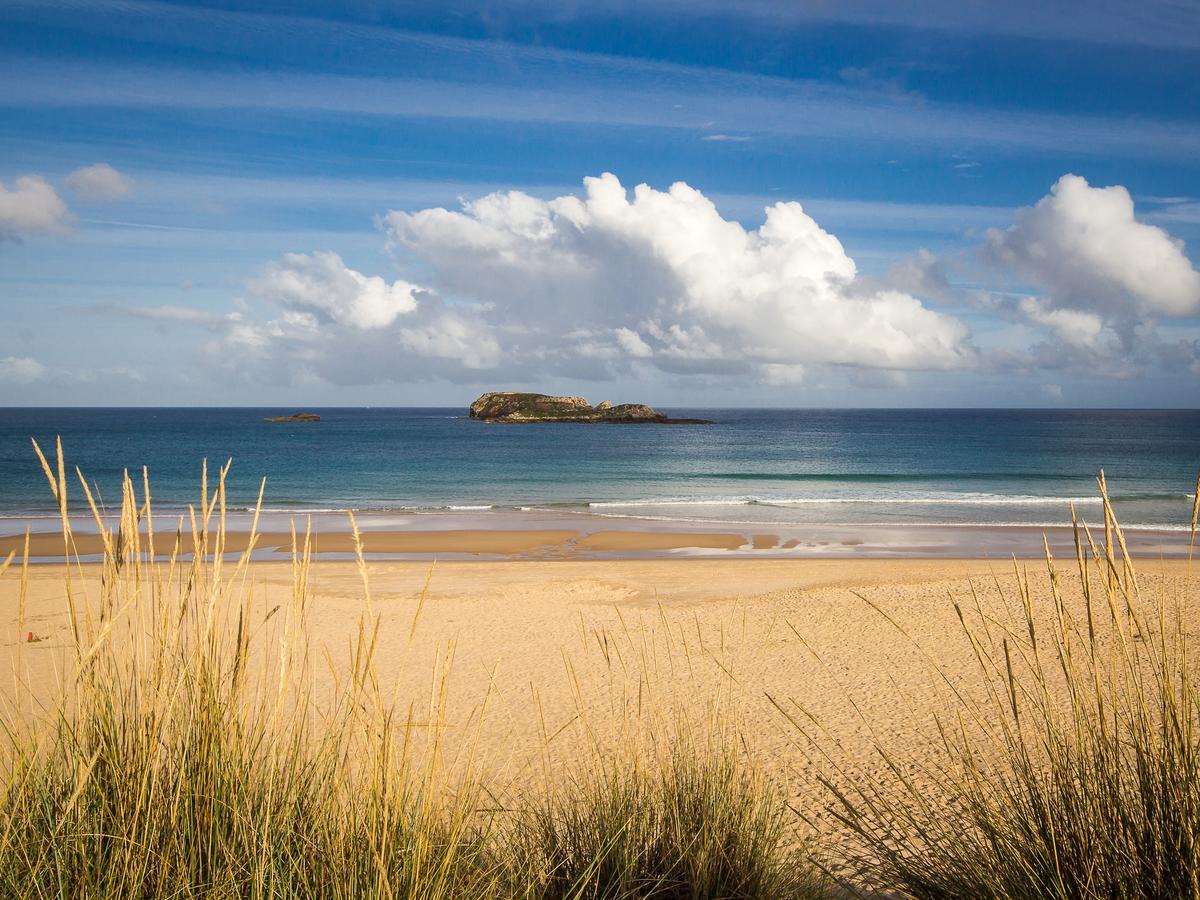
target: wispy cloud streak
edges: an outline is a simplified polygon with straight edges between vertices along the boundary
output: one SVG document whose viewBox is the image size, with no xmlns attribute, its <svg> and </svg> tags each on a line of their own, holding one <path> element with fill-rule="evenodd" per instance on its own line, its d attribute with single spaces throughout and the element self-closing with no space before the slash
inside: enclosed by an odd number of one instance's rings
<svg viewBox="0 0 1200 900">
<path fill-rule="evenodd" d="M 1189 124 L 1044 113 L 983 110 L 960 105 L 896 103 L 871 92 L 762 76 L 713 77 L 713 73 L 697 69 L 640 89 L 632 102 L 629 93 L 582 78 L 563 77 L 551 87 L 519 75 L 506 82 L 463 83 L 404 77 L 368 77 L 98 64 L 9 57 L 5 79 L 9 89 L 0 96 L 0 108 L 145 108 L 223 110 L 270 110 L 276 113 L 380 116 L 679 129 L 709 134 L 715 122 L 728 132 L 795 137 L 833 137 L 928 146 L 983 142 L 992 147 L 1183 158 L 1200 154 L 1200 128 Z"/>
</svg>

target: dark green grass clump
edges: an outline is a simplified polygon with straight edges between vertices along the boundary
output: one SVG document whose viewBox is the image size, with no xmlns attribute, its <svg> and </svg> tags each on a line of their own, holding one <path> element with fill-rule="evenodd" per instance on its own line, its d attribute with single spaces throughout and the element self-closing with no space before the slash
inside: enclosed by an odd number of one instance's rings
<svg viewBox="0 0 1200 900">
<path fill-rule="evenodd" d="M 777 793 L 740 764 L 734 749 L 714 743 L 700 749 L 684 739 L 659 766 L 645 770 L 634 755 L 588 774 L 571 791 L 557 793 L 521 813 L 509 837 L 507 854 L 530 896 L 547 900 L 623 900 L 627 898 L 661 898 L 665 900 L 716 900 L 720 898 L 794 898 L 819 896 L 819 884 L 801 855 L 784 850 L 789 813 Z"/>
</svg>

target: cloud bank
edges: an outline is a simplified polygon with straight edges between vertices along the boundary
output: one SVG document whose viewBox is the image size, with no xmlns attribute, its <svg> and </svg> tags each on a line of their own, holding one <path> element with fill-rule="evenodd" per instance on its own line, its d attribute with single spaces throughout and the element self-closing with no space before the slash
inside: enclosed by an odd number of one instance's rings
<svg viewBox="0 0 1200 900">
<path fill-rule="evenodd" d="M 211 345 L 218 358 L 269 384 L 316 378 L 338 384 L 408 382 L 434 378 L 473 383 L 534 383 L 551 378 L 594 380 L 672 375 L 710 377 L 778 385 L 825 379 L 832 372 L 854 384 L 903 385 L 909 372 L 1027 372 L 1071 369 L 1091 376 L 1128 377 L 1149 366 L 1200 373 L 1200 348 L 1193 321 L 1200 312 L 1200 275 L 1168 232 L 1138 220 L 1125 187 L 1093 187 L 1077 176 L 1065 175 L 1033 206 L 1015 212 L 1010 228 L 989 230 L 978 248 L 984 259 L 1023 289 L 1006 293 L 957 287 L 948 275 L 963 263 L 921 250 L 879 275 L 863 276 L 838 239 L 792 201 L 769 205 L 756 229 L 725 218 L 706 195 L 680 181 L 663 192 L 642 184 L 629 191 L 611 173 L 584 180 L 583 193 L 544 200 L 520 191 L 495 192 L 457 206 L 390 212 L 378 219 L 397 264 L 422 273 L 419 282 L 360 273 L 334 252 L 290 253 L 268 263 L 248 283 L 238 311 L 224 314 L 173 306 L 120 310 L 142 318 L 203 326 L 217 335 Z M 957 313 L 990 316 L 987 330 L 1004 338 L 981 351 Z M 1158 329 L 1175 319 L 1171 340 Z"/>
<path fill-rule="evenodd" d="M 285 380 L 314 376 L 342 384 L 446 378 L 453 381 L 534 380 L 550 376 L 600 380 L 651 370 L 681 374 L 730 375 L 773 384 L 800 382 L 813 368 L 838 367 L 891 371 L 964 369 L 976 363 L 967 327 L 950 315 L 932 310 L 911 294 L 861 277 L 837 238 L 825 231 L 796 203 L 774 204 L 757 230 L 724 218 L 707 196 L 681 182 L 662 192 L 641 184 L 629 193 L 611 173 L 584 181 L 584 193 L 543 200 L 519 191 L 493 193 L 454 209 L 435 207 L 412 212 L 392 211 L 380 220 L 393 251 L 417 257 L 429 273 L 427 285 L 363 274 L 332 252 L 291 253 L 269 263 L 249 282 L 243 300 L 247 314 L 215 319 L 225 333 L 217 354 L 254 369 L 254 378 Z M 182 322 L 177 307 L 152 316 Z M 223 353 L 232 344 L 242 353 Z"/>
</svg>

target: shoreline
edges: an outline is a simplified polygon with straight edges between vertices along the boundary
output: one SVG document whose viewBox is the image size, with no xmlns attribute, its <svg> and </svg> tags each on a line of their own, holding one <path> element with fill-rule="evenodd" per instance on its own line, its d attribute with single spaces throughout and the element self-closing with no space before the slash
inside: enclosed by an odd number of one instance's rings
<svg viewBox="0 0 1200 900">
<path fill-rule="evenodd" d="M 978 560 L 1044 557 L 1046 543 L 1056 557 L 1075 556 L 1074 532 L 1070 525 L 1049 526 L 999 523 L 754 524 L 596 517 L 537 511 L 507 514 L 458 511 L 412 515 L 370 514 L 357 516 L 365 558 L 378 561 L 479 560 L 549 560 L 754 559 L 764 560 L 905 558 Z M 272 512 L 261 516 L 253 559 L 264 561 L 286 559 L 291 554 L 293 521 L 299 536 L 311 520 L 315 559 L 352 559 L 355 549 L 348 516 L 344 512 L 297 515 Z M 62 562 L 65 551 L 58 517 L 0 522 L 0 560 L 12 553 L 23 556 L 26 526 L 30 529 L 30 562 L 40 563 Z M 1130 551 L 1135 557 L 1186 559 L 1192 551 L 1190 530 L 1124 527 Z M 154 520 L 155 552 L 160 556 L 171 553 L 178 532 L 181 536 L 181 556 L 190 557 L 193 546 L 190 519 L 159 514 Z M 98 561 L 104 549 L 93 518 L 72 518 L 73 551 L 83 562 Z M 249 540 L 250 516 L 239 513 L 227 515 L 226 554 L 242 554 Z M 1103 536 L 1092 526 L 1093 539 L 1101 545 Z M 146 550 L 146 531 L 143 526 L 141 541 Z"/>
</svg>

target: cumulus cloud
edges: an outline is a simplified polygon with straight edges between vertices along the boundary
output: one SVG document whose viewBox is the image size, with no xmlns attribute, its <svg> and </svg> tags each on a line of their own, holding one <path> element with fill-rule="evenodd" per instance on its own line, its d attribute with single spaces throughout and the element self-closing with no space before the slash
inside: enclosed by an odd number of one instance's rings
<svg viewBox="0 0 1200 900">
<path fill-rule="evenodd" d="M 68 187 L 84 199 L 98 201 L 123 199 L 133 191 L 133 180 L 106 163 L 102 162 L 76 169 L 67 175 L 65 181 Z"/>
<path fill-rule="evenodd" d="M 291 253 L 269 263 L 248 283 L 241 311 L 225 316 L 173 306 L 120 310 L 142 318 L 197 324 L 221 333 L 211 348 L 230 365 L 253 368 L 255 378 L 278 381 L 315 377 L 342 384 L 445 378 L 457 381 L 532 381 L 549 376 L 599 380 L 651 367 L 671 373 L 744 377 L 772 384 L 794 384 L 823 366 L 880 372 L 963 369 L 978 362 L 965 325 L 951 316 L 929 309 L 911 293 L 886 281 L 862 278 L 840 243 L 793 202 L 772 205 L 756 230 L 723 218 L 707 197 L 682 182 L 662 192 L 641 184 L 630 194 L 612 174 L 584 180 L 584 193 L 543 200 L 518 191 L 493 193 L 452 210 L 440 207 L 388 214 L 380 220 L 392 247 L 417 257 L 429 273 L 428 285 L 356 272 L 334 252 Z M 935 259 L 920 257 L 927 285 L 938 281 Z"/>
<path fill-rule="evenodd" d="M 285 381 L 314 376 L 341 384 L 413 380 L 435 376 L 465 381 L 473 370 L 495 368 L 502 359 L 499 345 L 473 306 L 455 306 L 407 281 L 365 275 L 347 266 L 339 255 L 327 250 L 310 254 L 290 253 L 270 263 L 247 285 L 246 310 L 215 320 L 208 313 L 194 320 L 201 324 L 219 324 L 224 335 L 211 347 L 223 360 L 269 381 Z M 154 317 L 185 322 L 177 307 L 163 307 Z M 243 352 L 230 359 L 223 351 L 231 346 Z"/>
<path fill-rule="evenodd" d="M 943 261 L 929 250 L 922 247 L 915 253 L 890 266 L 884 275 L 876 279 L 859 279 L 864 286 L 888 286 L 923 298 L 946 302 L 957 298 L 958 293 L 950 282 Z"/>
<path fill-rule="evenodd" d="M 548 376 L 593 380 L 661 373 L 742 378 L 777 385 L 795 384 L 835 369 L 852 382 L 871 386 L 903 384 L 909 372 L 938 370 L 1047 371 L 1074 369 L 1105 377 L 1130 377 L 1146 362 L 1200 373 L 1200 346 L 1184 327 L 1169 344 L 1155 330 L 1161 318 L 1193 316 L 1200 305 L 1196 272 L 1167 232 L 1136 220 L 1124 188 L 1094 188 L 1075 176 L 1064 176 L 1041 202 L 1016 214 L 1012 227 L 987 233 L 983 254 L 1022 281 L 1019 291 L 1003 293 L 953 286 L 939 257 L 921 250 L 877 276 L 863 277 L 841 243 L 793 201 L 769 206 L 757 229 L 724 218 L 707 196 L 681 182 L 662 192 L 643 184 L 629 191 L 611 174 L 585 179 L 583 193 L 544 200 L 519 191 L 495 193 L 448 208 L 391 211 L 379 221 L 397 258 L 421 264 L 422 284 L 356 272 L 334 252 L 291 253 L 269 263 L 248 283 L 240 311 L 223 315 L 170 306 L 124 311 L 143 318 L 196 324 L 220 334 L 213 349 L 262 380 L 282 382 L 317 377 L 340 385 L 443 378 L 461 382 L 535 382 Z M 990 333 L 986 353 L 976 349 L 965 325 L 949 311 L 963 305 L 1016 326 Z"/>
<path fill-rule="evenodd" d="M 670 373 L 738 376 L 776 384 L 795 383 L 816 367 L 889 370 L 961 369 L 976 363 L 966 326 L 892 285 L 860 278 L 854 263 L 834 236 L 821 229 L 795 202 L 767 208 L 763 225 L 750 230 L 721 216 L 709 198 L 683 183 L 661 192 L 641 184 L 630 195 L 612 174 L 585 180 L 583 196 L 564 196 L 546 201 L 518 191 L 491 194 L 453 210 L 440 207 L 388 214 L 381 221 L 392 247 L 417 257 L 430 274 L 426 285 L 356 272 L 334 252 L 291 253 L 269 263 L 247 285 L 242 312 L 224 318 L 172 306 L 125 312 L 142 317 L 206 325 L 221 332 L 217 356 L 255 369 L 255 377 L 282 380 L 313 376 L 343 384 L 446 378 L 457 381 L 531 381 L 549 376 L 599 380 L 650 366 Z"/>
<path fill-rule="evenodd" d="M 0 239 L 19 239 L 26 236 L 58 234 L 67 232 L 73 219 L 66 205 L 53 186 L 39 176 L 23 176 L 17 178 L 11 188 L 0 180 Z"/>
<path fill-rule="evenodd" d="M 250 283 L 249 291 L 253 296 L 273 303 L 297 316 L 311 317 L 314 323 L 343 324 L 364 330 L 386 327 L 402 315 L 412 312 L 418 305 L 413 293 L 419 289 L 415 285 L 399 280 L 390 283 L 378 276 L 367 276 L 347 267 L 337 253 L 325 251 L 311 254 L 290 253 L 267 265 L 259 277 Z"/>
<path fill-rule="evenodd" d="M 1041 294 L 1007 302 L 1007 310 L 1017 318 L 1045 330 L 1050 340 L 1031 349 L 1039 364 L 1047 368 L 1073 368 L 1120 377 L 1136 374 L 1138 366 L 1150 363 L 1192 367 L 1196 359 L 1182 361 L 1180 348 L 1164 344 L 1156 329 L 1162 319 L 1183 318 L 1200 314 L 1200 276 L 1185 254 L 1183 244 L 1161 228 L 1137 220 L 1132 198 L 1124 186 L 1094 187 L 1080 176 L 1065 174 L 1035 206 L 1017 211 L 1012 227 L 988 231 L 984 248 L 984 258 L 1040 289 Z"/>
<path fill-rule="evenodd" d="M 778 203 L 766 209 L 764 224 L 751 230 L 722 217 L 710 199 L 681 181 L 662 192 L 642 184 L 630 195 L 613 174 L 584 179 L 584 195 L 542 200 L 518 191 L 491 194 L 454 210 L 439 208 L 389 213 L 383 220 L 394 244 L 415 254 L 431 266 L 437 287 L 447 294 L 471 299 L 484 308 L 480 315 L 528 359 L 566 364 L 583 356 L 637 361 L 675 372 L 745 372 L 771 381 L 794 380 L 805 367 L 834 365 L 899 369 L 956 369 L 972 365 L 975 357 L 966 327 L 957 319 L 929 309 L 905 291 L 883 288 L 864 290 L 854 262 L 834 236 L 820 228 L 798 203 Z"/>
<path fill-rule="evenodd" d="M 42 379 L 48 375 L 49 371 L 47 367 L 31 357 L 24 357 L 9 356 L 0 358 L 0 382 L 22 385 L 29 384 Z"/>
<path fill-rule="evenodd" d="M 877 276 L 863 276 L 843 246 L 796 203 L 774 203 L 756 229 L 727 219 L 705 195 L 680 181 L 663 192 L 642 184 L 628 192 L 613 174 L 584 179 L 582 194 L 543 199 L 519 191 L 497 192 L 447 208 L 392 211 L 378 220 L 398 261 L 420 263 L 421 283 L 355 271 L 335 252 L 289 253 L 267 264 L 248 282 L 237 312 L 219 313 L 182 306 L 96 307 L 94 311 L 200 326 L 214 333 L 215 358 L 264 383 L 293 383 L 315 378 L 346 385 L 442 378 L 473 384 L 648 376 L 651 370 L 688 376 L 753 379 L 765 384 L 790 385 L 835 375 L 862 386 L 902 385 L 910 372 L 976 370 L 1019 372 L 1080 370 L 1099 377 L 1131 377 L 1148 361 L 1171 370 L 1200 372 L 1200 346 L 1187 322 L 1176 326 L 1169 342 L 1158 335 L 1159 321 L 1200 313 L 1200 277 L 1168 232 L 1135 219 L 1132 201 L 1124 187 L 1095 188 L 1073 175 L 1065 175 L 1039 203 L 1017 213 L 1011 227 L 986 234 L 984 257 L 1021 281 L 1014 293 L 953 286 L 947 274 L 967 262 L 918 251 Z M 1001 330 L 989 328 L 984 353 L 975 347 L 964 323 L 948 312 L 957 306 L 1013 325 Z"/>
<path fill-rule="evenodd" d="M 1104 321 L 1096 314 L 1080 310 L 1051 308 L 1044 300 L 1034 297 L 1024 297 L 1019 300 L 1017 308 L 1029 321 L 1048 327 L 1065 343 L 1078 347 L 1096 347 L 1104 330 Z"/>
<path fill-rule="evenodd" d="M 1055 308 L 1085 310 L 1110 318 L 1130 321 L 1150 317 L 1181 317 L 1200 313 L 1200 276 L 1183 252 L 1183 245 L 1162 229 L 1136 220 L 1131 196 L 1124 186 L 1092 187 L 1083 177 L 1065 174 L 1035 206 L 1017 211 L 1014 224 L 1006 230 L 989 230 L 985 250 L 990 260 L 1013 270 L 1046 290 L 1046 302 Z"/>
</svg>

